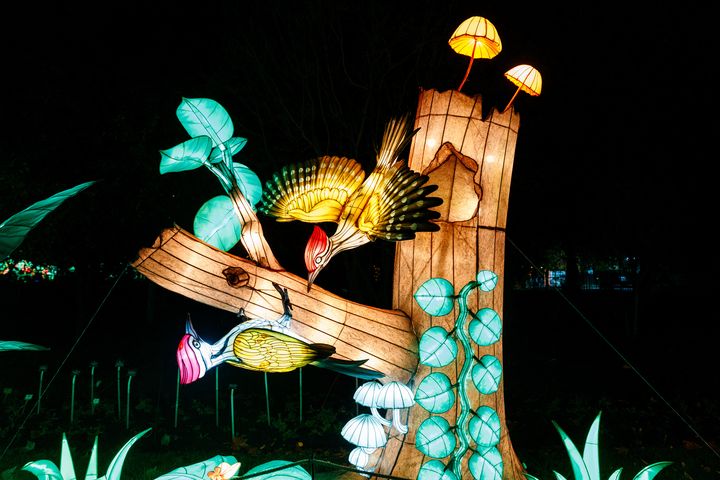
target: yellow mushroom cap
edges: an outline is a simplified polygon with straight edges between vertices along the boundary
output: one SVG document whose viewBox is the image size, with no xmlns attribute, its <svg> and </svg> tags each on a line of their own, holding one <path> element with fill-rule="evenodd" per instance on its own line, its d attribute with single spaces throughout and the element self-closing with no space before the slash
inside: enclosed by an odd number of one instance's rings
<svg viewBox="0 0 720 480">
<path fill-rule="evenodd" d="M 502 44 L 498 33 L 494 25 L 484 17 L 476 16 L 467 19 L 459 25 L 449 40 L 449 44 L 453 50 L 460 54 L 477 58 L 483 58 L 490 59 L 497 55 L 502 49 Z"/>
</svg>

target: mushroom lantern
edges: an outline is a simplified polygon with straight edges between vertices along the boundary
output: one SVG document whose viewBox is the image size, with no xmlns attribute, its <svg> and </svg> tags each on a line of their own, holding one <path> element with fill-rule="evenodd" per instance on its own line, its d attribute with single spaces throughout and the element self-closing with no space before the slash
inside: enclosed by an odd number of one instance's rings
<svg viewBox="0 0 720 480">
<path fill-rule="evenodd" d="M 387 442 L 387 436 L 383 426 L 376 417 L 370 414 L 361 414 L 347 421 L 340 432 L 344 439 L 353 444 L 364 449 L 366 453 L 373 453 L 375 449 L 383 447 Z"/>
<path fill-rule="evenodd" d="M 542 78 L 538 70 L 531 66 L 526 64 L 522 64 L 516 66 L 505 72 L 504 76 L 510 81 L 518 87 L 513 96 L 503 111 L 504 112 L 508 110 L 516 97 L 521 90 L 532 96 L 536 96 L 540 95 L 542 88 Z"/>
<path fill-rule="evenodd" d="M 370 408 L 373 416 L 381 423 L 385 426 L 390 426 L 391 422 L 380 415 L 377 409 L 377 398 L 383 386 L 379 381 L 370 381 L 362 384 L 356 391 L 352 398 L 359 404 Z"/>
<path fill-rule="evenodd" d="M 392 425 L 401 433 L 404 434 L 408 432 L 408 428 L 402 421 L 400 417 L 400 410 L 411 407 L 415 402 L 412 390 L 403 383 L 396 381 L 392 381 L 382 386 L 377 398 L 377 407 L 388 409 L 392 409 L 393 415 Z"/>
<path fill-rule="evenodd" d="M 455 52 L 470 57 L 469 63 L 464 77 L 457 90 L 460 91 L 467 79 L 475 58 L 490 59 L 496 56 L 502 49 L 502 43 L 495 27 L 490 21 L 483 17 L 478 16 L 474 16 L 467 19 L 460 24 L 452 35 L 448 42 L 450 46 Z"/>
</svg>

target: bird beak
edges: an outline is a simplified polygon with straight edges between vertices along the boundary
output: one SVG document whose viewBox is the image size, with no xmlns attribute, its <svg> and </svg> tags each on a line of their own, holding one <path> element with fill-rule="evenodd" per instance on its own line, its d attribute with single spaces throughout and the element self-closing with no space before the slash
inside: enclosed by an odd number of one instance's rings
<svg viewBox="0 0 720 480">
<path fill-rule="evenodd" d="M 308 292 L 310 291 L 312 286 L 313 286 L 315 280 L 321 269 L 322 268 L 319 268 L 308 274 L 307 291 Z"/>
</svg>

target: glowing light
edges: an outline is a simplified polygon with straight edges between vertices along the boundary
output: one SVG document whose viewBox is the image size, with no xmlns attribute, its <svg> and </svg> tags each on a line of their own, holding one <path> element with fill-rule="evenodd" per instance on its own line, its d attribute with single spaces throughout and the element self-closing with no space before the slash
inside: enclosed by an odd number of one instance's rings
<svg viewBox="0 0 720 480">
<path fill-rule="evenodd" d="M 377 403 L 379 394 L 382 389 L 382 383 L 375 381 L 371 381 L 363 384 L 357 389 L 352 398 L 359 404 L 371 408 L 371 414 L 377 418 L 383 425 L 390 426 L 391 422 L 380 415 L 377 409 L 378 404 Z"/>
<path fill-rule="evenodd" d="M 490 21 L 483 17 L 475 16 L 467 19 L 460 24 L 454 32 L 449 40 L 450 47 L 456 52 L 462 55 L 469 56 L 470 60 L 466 73 L 457 90 L 460 91 L 467 79 L 475 58 L 488 59 L 495 57 L 502 49 L 502 43 L 495 27 Z"/>
<path fill-rule="evenodd" d="M 370 414 L 360 414 L 347 422 L 341 430 L 341 434 L 346 440 L 354 445 L 368 449 L 382 448 L 387 442 L 387 436 L 382 424 L 376 417 Z"/>
<path fill-rule="evenodd" d="M 382 386 L 377 398 L 377 406 L 380 408 L 392 409 L 393 415 L 392 425 L 401 433 L 407 433 L 408 429 L 406 424 L 403 423 L 400 417 L 400 410 L 411 407 L 415 403 L 412 390 L 403 383 L 396 381 L 392 381 Z"/>
<path fill-rule="evenodd" d="M 518 87 L 514 94 L 503 111 L 504 112 L 509 109 L 519 92 L 522 91 L 532 96 L 536 96 L 540 95 L 542 88 L 542 78 L 538 70 L 529 65 L 523 64 L 514 67 L 507 71 L 504 75 L 508 80 Z"/>
</svg>

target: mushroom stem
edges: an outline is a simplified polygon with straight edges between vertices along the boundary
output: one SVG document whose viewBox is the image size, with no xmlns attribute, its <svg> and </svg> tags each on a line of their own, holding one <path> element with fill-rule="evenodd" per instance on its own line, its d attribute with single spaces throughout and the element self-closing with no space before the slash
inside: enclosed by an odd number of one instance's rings
<svg viewBox="0 0 720 480">
<path fill-rule="evenodd" d="M 503 113 L 504 113 L 509 109 L 513 102 L 516 97 L 520 91 L 522 87 L 518 87 L 515 93 L 508 103 L 507 105 L 502 112 Z"/>
<path fill-rule="evenodd" d="M 458 86 L 458 91 L 461 91 L 468 77 L 474 60 L 474 56 L 475 50 L 477 44 L 475 41 L 473 44 L 473 49 L 470 58 L 469 64 L 464 77 L 460 84 L 459 88 Z"/>
<path fill-rule="evenodd" d="M 376 407 L 372 406 L 374 407 L 371 407 L 371 412 L 373 416 L 385 426 L 389 426 L 393 423 L 391 421 L 387 420 L 380 415 Z"/>
<path fill-rule="evenodd" d="M 393 420 L 392 422 L 394 427 L 402 434 L 404 434 L 408 432 L 408 427 L 404 424 L 400 418 L 400 410 L 402 409 L 395 408 L 397 409 L 393 409 Z"/>
</svg>

